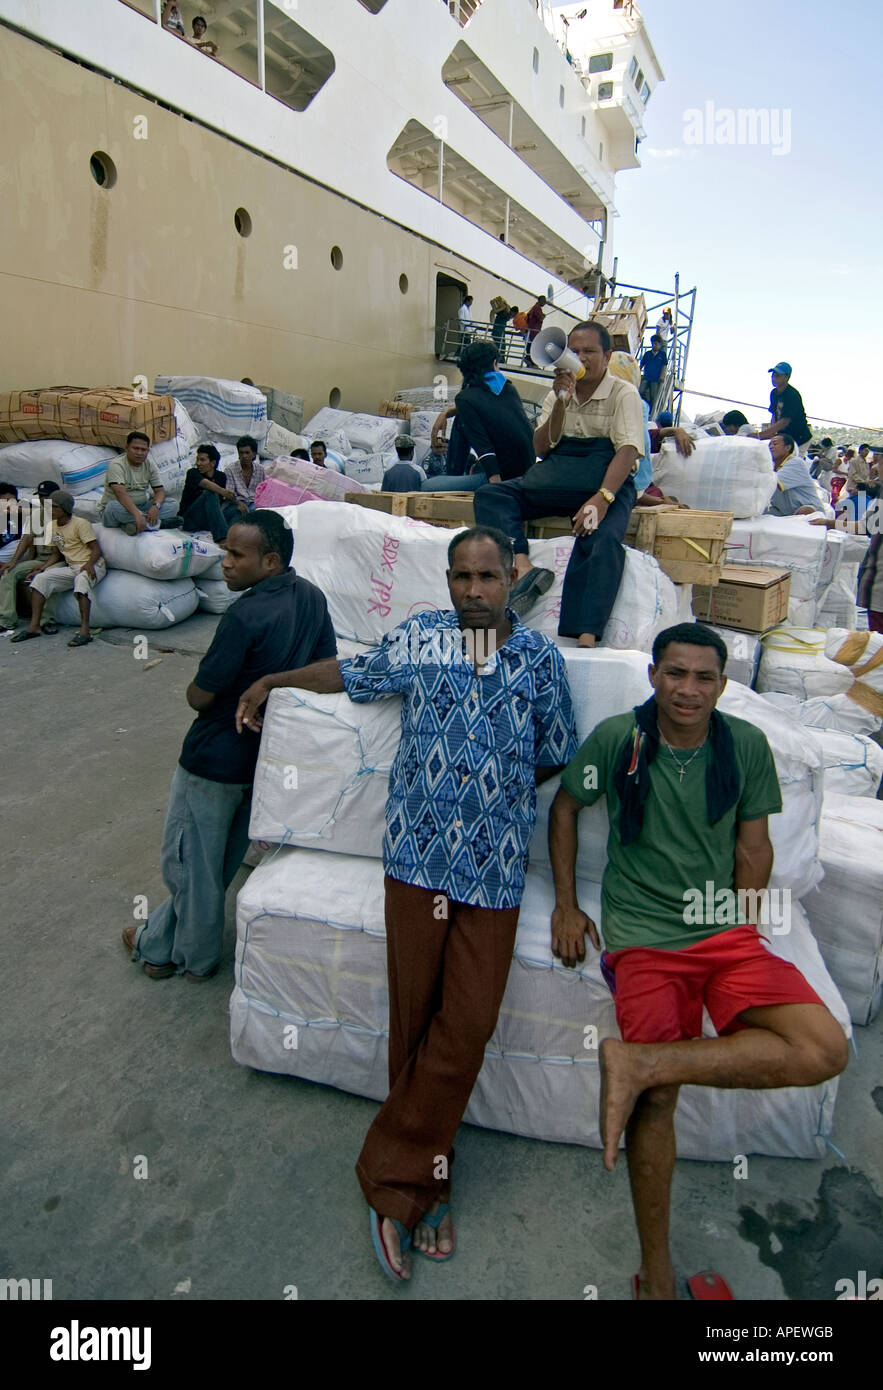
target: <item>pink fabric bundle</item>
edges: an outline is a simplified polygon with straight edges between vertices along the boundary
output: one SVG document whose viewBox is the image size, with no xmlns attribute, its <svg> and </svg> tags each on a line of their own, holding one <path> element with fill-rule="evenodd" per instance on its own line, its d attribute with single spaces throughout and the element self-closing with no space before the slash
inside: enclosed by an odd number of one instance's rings
<svg viewBox="0 0 883 1390">
<path fill-rule="evenodd" d="M 272 508 L 295 505 L 306 501 L 323 500 L 314 493 L 304 488 L 286 483 L 274 478 L 268 478 L 259 484 L 255 492 L 255 505 L 260 508 Z"/>
</svg>

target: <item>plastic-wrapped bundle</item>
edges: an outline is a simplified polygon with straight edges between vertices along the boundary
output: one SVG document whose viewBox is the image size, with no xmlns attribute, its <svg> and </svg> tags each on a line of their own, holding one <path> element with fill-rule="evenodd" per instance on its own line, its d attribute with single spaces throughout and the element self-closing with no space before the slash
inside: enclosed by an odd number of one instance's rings
<svg viewBox="0 0 883 1390">
<path fill-rule="evenodd" d="M 148 456 L 149 460 L 156 463 L 161 472 L 183 462 L 188 466 L 195 465 L 195 448 L 201 441 L 201 433 L 181 401 L 174 400 L 174 410 L 176 433 L 171 439 L 151 446 Z"/>
<path fill-rule="evenodd" d="M 318 1082 L 379 1100 L 387 1094 L 388 1001 L 381 865 L 379 861 L 284 848 L 255 869 L 238 897 L 235 986 L 231 1000 L 231 1050 L 240 1064 Z M 597 1043 L 617 1033 L 612 1000 L 600 976 L 597 953 L 590 949 L 583 966 L 567 971 L 550 954 L 550 924 L 553 896 L 550 876 L 532 869 L 527 876 L 512 965 L 499 1019 L 465 1116 L 468 1122 L 542 1139 L 599 1147 L 598 1108 L 600 1086 Z M 816 1087 L 753 1091 L 682 1087 L 676 1119 L 678 1152 L 681 1157 L 729 1162 L 735 1152 L 814 1158 L 824 1154 L 824 1136 L 831 1132 L 837 1080 Z M 790 934 L 770 937 L 771 951 L 794 961 L 847 1030 L 847 1012 L 822 962 L 799 905 L 792 906 Z M 581 906 L 598 920 L 599 886 L 578 881 Z"/>
<path fill-rule="evenodd" d="M 61 440 L 40 439 L 3 445 L 0 449 L 0 478 L 20 488 L 35 489 L 41 481 L 52 479 L 75 497 L 90 492 L 103 483 L 108 464 L 119 456 L 120 450 L 112 445 L 88 445 Z"/>
<path fill-rule="evenodd" d="M 312 493 L 316 498 L 343 503 L 344 496 L 350 492 L 369 491 L 363 484 L 331 468 L 319 466 L 305 460 L 283 456 L 268 462 L 265 466 L 267 476 Z"/>
<path fill-rule="evenodd" d="M 762 516 L 735 521 L 726 542 L 725 564 L 751 563 L 789 569 L 791 576 L 789 611 L 789 623 L 795 626 L 810 627 L 814 625 L 820 596 L 824 591 L 824 575 L 826 566 L 830 567 L 837 552 L 835 545 L 829 543 L 827 529 L 810 525 L 805 517 L 787 517 Z"/>
<path fill-rule="evenodd" d="M 844 562 L 832 582 L 820 597 L 816 622 L 821 627 L 854 630 L 857 624 L 857 602 L 856 598 L 859 567 L 859 562 Z"/>
<path fill-rule="evenodd" d="M 325 847 L 344 854 L 380 856 L 389 773 L 400 737 L 400 699 L 396 697 L 364 704 L 352 703 L 345 694 L 325 696 L 294 689 L 273 691 L 268 701 L 254 786 L 250 835 L 256 840 Z M 821 800 L 823 756 L 819 745 L 762 698 L 733 681 L 722 695 L 718 708 L 758 726 L 770 741 L 783 794 L 783 814 L 771 817 L 770 828 L 775 857 L 772 882 L 799 897 L 818 881 L 818 817 Z M 639 704 L 651 695 L 645 654 L 601 649 L 563 649 L 579 735 L 582 740 L 603 719 Z M 579 874 L 599 881 L 605 864 L 608 827 L 605 799 L 580 813 Z M 538 789 L 538 820 L 530 851 L 533 863 L 548 864 L 547 816 L 558 782 L 553 778 Z"/>
<path fill-rule="evenodd" d="M 320 500 L 315 493 L 304 488 L 298 487 L 274 477 L 267 478 L 258 485 L 255 491 L 255 507 L 260 508 L 278 509 L 285 508 L 293 508 L 304 502 Z"/>
<path fill-rule="evenodd" d="M 306 447 L 304 436 L 271 421 L 266 435 L 260 444 L 260 455 L 264 458 L 273 458 L 279 456 L 290 455 L 294 449 Z"/>
<path fill-rule="evenodd" d="M 266 397 L 258 390 L 238 381 L 201 376 L 177 376 L 163 375 L 156 378 L 155 390 L 172 396 L 183 403 L 194 423 L 203 428 L 210 440 L 214 433 L 233 438 L 247 434 L 259 441 L 266 435 L 269 426 Z"/>
<path fill-rule="evenodd" d="M 853 1022 L 867 1025 L 878 1015 L 883 997 L 883 802 L 863 797 L 825 794 L 821 826 L 821 855 L 825 878 L 804 904 L 825 962 L 847 1005 Z"/>
<path fill-rule="evenodd" d="M 351 449 L 358 449 L 370 453 L 377 453 L 391 450 L 397 434 L 407 433 L 406 422 L 394 418 L 347 411 L 326 406 L 320 409 L 303 427 L 303 433 L 312 439 L 321 438 L 327 442 L 331 433 L 340 430 L 346 435 Z"/>
<path fill-rule="evenodd" d="M 207 533 L 186 533 L 174 530 L 145 531 L 131 537 L 120 528 L 109 528 L 98 525 L 94 527 L 99 546 L 109 570 L 123 570 L 155 579 L 170 579 L 203 574 L 220 559 L 222 552 Z"/>
<path fill-rule="evenodd" d="M 835 730 L 858 735 L 873 734 L 881 725 L 880 719 L 854 702 L 847 693 L 815 698 L 803 701 L 792 694 L 776 692 L 764 692 L 764 698 L 788 712 L 789 716 L 796 722 L 810 728 Z"/>
<path fill-rule="evenodd" d="M 198 596 L 192 579 L 153 579 L 123 570 L 109 570 L 106 576 L 93 590 L 90 620 L 92 627 L 122 627 L 154 630 L 168 627 L 189 617 L 197 610 Z M 59 596 L 56 613 L 59 623 L 79 626 L 80 618 L 76 596 L 70 591 Z"/>
<path fill-rule="evenodd" d="M 761 639 L 763 648 L 756 684 L 757 692 L 776 691 L 794 695 L 804 701 L 819 696 L 827 697 L 847 692 L 853 684 L 851 673 L 825 654 L 826 634 L 823 629 L 783 626 L 767 634 Z"/>
<path fill-rule="evenodd" d="M 819 740 L 824 758 L 824 798 L 832 794 L 875 798 L 883 780 L 883 748 L 874 740 L 864 735 L 820 728 L 810 731 L 813 737 Z"/>
<path fill-rule="evenodd" d="M 354 450 L 345 461 L 345 473 L 347 477 L 370 489 L 378 488 L 382 481 L 387 466 L 385 454 L 379 453 L 369 453 Z"/>
<path fill-rule="evenodd" d="M 672 496 L 694 509 L 731 511 L 737 518 L 755 517 L 764 512 L 775 491 L 775 473 L 767 442 L 741 437 L 701 438 L 695 441 L 694 451 L 687 459 L 670 442 L 664 442 L 661 452 L 653 458 L 654 483 L 668 496 Z"/>
<path fill-rule="evenodd" d="M 82 517 L 94 524 L 98 521 L 99 506 L 104 490 L 102 486 L 76 496 L 74 514 Z"/>
</svg>

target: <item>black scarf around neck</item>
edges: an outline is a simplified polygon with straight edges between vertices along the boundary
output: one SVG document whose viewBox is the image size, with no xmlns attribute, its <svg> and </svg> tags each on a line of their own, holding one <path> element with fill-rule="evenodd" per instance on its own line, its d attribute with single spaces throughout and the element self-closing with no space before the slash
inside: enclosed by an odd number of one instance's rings
<svg viewBox="0 0 883 1390">
<path fill-rule="evenodd" d="M 659 751 L 660 742 L 655 695 L 643 704 L 634 708 L 635 728 L 623 751 L 614 773 L 614 783 L 620 802 L 619 840 L 624 847 L 632 843 L 640 836 L 643 825 L 644 809 L 650 791 L 649 767 Z M 741 792 L 741 780 L 731 731 L 724 717 L 715 708 L 711 716 L 708 735 L 712 752 L 706 767 L 706 800 L 709 823 L 714 826 L 737 802 Z"/>
</svg>

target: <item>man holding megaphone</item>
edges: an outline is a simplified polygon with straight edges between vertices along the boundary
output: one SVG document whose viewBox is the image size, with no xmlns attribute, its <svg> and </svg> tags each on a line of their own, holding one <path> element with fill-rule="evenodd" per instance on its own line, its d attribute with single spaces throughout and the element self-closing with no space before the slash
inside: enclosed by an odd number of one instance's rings
<svg viewBox="0 0 883 1390">
<path fill-rule="evenodd" d="M 625 563 L 623 540 L 636 495 L 633 477 L 644 448 L 643 414 L 638 389 L 607 371 L 612 347 L 604 325 L 586 322 L 577 324 L 568 337 L 558 328 L 543 329 L 532 345 L 531 357 L 538 366 L 555 370 L 553 388 L 545 398 L 533 442 L 539 460 L 519 479 L 481 488 L 475 495 L 476 524 L 498 527 L 513 540 L 518 581 L 510 594 L 510 606 L 522 617 L 554 582 L 552 572 L 531 566 L 523 522 L 547 515 L 571 515 L 575 541 L 565 575 L 558 631 L 561 636 L 577 637 L 580 646 L 593 647 L 600 641 L 616 599 Z"/>
</svg>

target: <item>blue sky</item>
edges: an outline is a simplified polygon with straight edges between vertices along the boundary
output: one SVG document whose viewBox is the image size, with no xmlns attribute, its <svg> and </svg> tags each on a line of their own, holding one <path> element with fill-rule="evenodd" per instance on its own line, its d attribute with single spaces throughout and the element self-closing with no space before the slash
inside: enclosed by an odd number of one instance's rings
<svg viewBox="0 0 883 1390">
<path fill-rule="evenodd" d="M 666 77 L 648 103 L 641 169 L 619 173 L 613 236 L 620 280 L 665 288 L 679 270 L 683 287 L 698 286 L 696 320 L 686 381 L 695 388 L 762 405 L 770 395 L 767 368 L 781 359 L 789 361 L 807 412 L 859 425 L 883 425 L 883 216 L 883 121 L 881 117 L 880 57 L 883 50 L 882 0 L 779 0 L 774 5 L 756 0 L 640 0 L 646 26 Z M 774 155 L 770 146 L 687 144 L 685 113 L 712 101 L 715 109 L 761 108 L 790 114 L 790 153 Z M 716 407 L 690 396 L 684 407 L 693 414 Z M 784 147 L 785 115 L 779 114 L 779 143 Z"/>
</svg>

